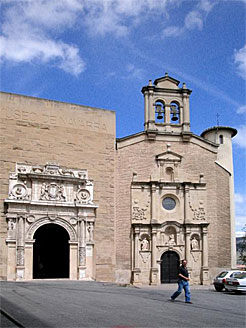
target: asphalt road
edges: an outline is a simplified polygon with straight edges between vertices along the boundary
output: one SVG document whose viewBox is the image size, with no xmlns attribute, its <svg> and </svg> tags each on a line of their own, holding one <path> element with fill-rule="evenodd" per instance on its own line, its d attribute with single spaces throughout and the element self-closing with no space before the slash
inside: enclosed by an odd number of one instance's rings
<svg viewBox="0 0 246 328">
<path fill-rule="evenodd" d="M 57 327 L 111 327 L 116 328 L 139 327 L 183 327 L 222 327 L 245 328 L 246 296 L 225 292 L 219 293 L 210 288 L 191 288 L 192 300 L 193 304 L 184 304 L 184 295 L 180 295 L 175 302 L 170 302 L 170 296 L 173 291 L 174 286 L 168 286 L 156 288 L 146 287 L 148 288 L 122 287 L 114 284 L 91 282 L 65 281 L 34 281 L 30 282 L 1 282 L 1 293 L 2 327 Z"/>
</svg>

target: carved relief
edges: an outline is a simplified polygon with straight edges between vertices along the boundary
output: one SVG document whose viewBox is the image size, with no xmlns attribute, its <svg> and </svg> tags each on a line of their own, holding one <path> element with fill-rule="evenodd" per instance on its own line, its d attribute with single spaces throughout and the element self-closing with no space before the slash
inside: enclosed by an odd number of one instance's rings
<svg viewBox="0 0 246 328">
<path fill-rule="evenodd" d="M 205 211 L 204 204 L 202 200 L 200 200 L 199 203 L 199 207 L 197 208 L 193 208 L 189 200 L 189 205 L 193 213 L 193 219 L 196 220 L 205 220 L 205 214 L 206 216 Z"/>
<path fill-rule="evenodd" d="M 26 219 L 29 224 L 31 224 L 35 221 L 35 217 L 31 215 L 26 218 L 28 219 Z"/>
<path fill-rule="evenodd" d="M 18 247 L 17 250 L 17 266 L 24 266 L 24 247 Z"/>
<path fill-rule="evenodd" d="M 9 219 L 8 222 L 8 231 L 12 231 L 15 230 L 16 224 L 15 219 Z"/>
<path fill-rule="evenodd" d="M 191 255 L 195 263 L 196 262 L 198 261 L 200 256 L 200 252 L 191 252 Z"/>
<path fill-rule="evenodd" d="M 143 263 L 147 263 L 149 261 L 151 253 L 149 252 L 140 252 L 140 255 L 142 259 Z"/>
<path fill-rule="evenodd" d="M 86 259 L 86 248 L 84 247 L 80 247 L 79 250 L 79 265 L 81 266 L 85 265 Z"/>
<path fill-rule="evenodd" d="M 70 224 L 75 225 L 77 224 L 77 218 L 75 217 L 71 217 L 73 218 L 70 218 L 69 222 L 70 220 Z"/>
<path fill-rule="evenodd" d="M 51 201 L 54 200 L 65 201 L 66 199 L 63 186 L 56 183 L 51 183 L 49 184 L 43 183 L 41 190 L 40 200 L 47 200 Z"/>
<path fill-rule="evenodd" d="M 87 238 L 89 242 L 93 242 L 93 236 L 94 226 L 92 222 L 90 222 L 89 224 L 88 222 L 87 228 L 88 238 Z"/>
<path fill-rule="evenodd" d="M 14 185 L 9 195 L 9 198 L 12 199 L 23 200 L 28 199 L 28 194 L 26 186 L 23 184 L 19 183 L 15 185 Z"/>
<path fill-rule="evenodd" d="M 176 245 L 176 231 L 174 227 L 170 226 L 166 228 L 165 233 L 168 237 L 168 241 L 166 242 L 166 246 L 167 245 L 171 246 Z"/>
<path fill-rule="evenodd" d="M 89 191 L 87 189 L 79 188 L 79 190 L 77 192 L 76 197 L 79 203 L 86 204 L 88 204 L 91 198 Z"/>
<path fill-rule="evenodd" d="M 138 204 L 138 200 L 134 200 L 134 204 L 132 210 L 132 219 L 135 220 L 146 220 L 146 214 L 147 208 L 139 208 L 141 207 L 137 206 Z"/>
</svg>

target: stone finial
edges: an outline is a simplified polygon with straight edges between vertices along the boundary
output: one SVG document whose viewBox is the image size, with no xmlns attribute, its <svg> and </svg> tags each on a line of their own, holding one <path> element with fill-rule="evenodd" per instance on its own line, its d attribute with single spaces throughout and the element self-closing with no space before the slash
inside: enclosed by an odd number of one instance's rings
<svg viewBox="0 0 246 328">
<path fill-rule="evenodd" d="M 168 143 L 167 146 L 167 151 L 170 151 L 171 146 L 172 145 Z"/>
<path fill-rule="evenodd" d="M 184 89 L 188 88 L 186 86 L 186 83 L 184 81 L 182 88 Z"/>
<path fill-rule="evenodd" d="M 152 80 L 149 80 L 149 84 L 147 85 L 152 86 Z"/>
<path fill-rule="evenodd" d="M 168 76 L 168 72 L 165 72 L 165 76 Z"/>
</svg>

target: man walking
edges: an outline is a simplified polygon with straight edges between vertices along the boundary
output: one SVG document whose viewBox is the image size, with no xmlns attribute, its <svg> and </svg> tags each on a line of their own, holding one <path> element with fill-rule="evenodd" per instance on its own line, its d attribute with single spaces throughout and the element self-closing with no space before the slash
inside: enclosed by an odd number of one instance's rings
<svg viewBox="0 0 246 328">
<path fill-rule="evenodd" d="M 185 292 L 185 302 L 189 304 L 193 304 L 192 303 L 190 299 L 190 295 L 189 280 L 189 276 L 188 271 L 186 268 L 187 262 L 186 260 L 182 260 L 182 264 L 179 268 L 178 281 L 178 289 L 176 292 L 175 291 L 171 297 L 171 301 L 173 301 L 181 294 L 182 290 L 183 288 Z"/>
</svg>

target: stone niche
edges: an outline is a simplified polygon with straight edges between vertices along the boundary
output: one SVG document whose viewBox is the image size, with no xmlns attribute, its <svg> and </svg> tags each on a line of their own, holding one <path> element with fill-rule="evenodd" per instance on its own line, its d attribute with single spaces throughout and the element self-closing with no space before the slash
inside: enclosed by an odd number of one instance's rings
<svg viewBox="0 0 246 328">
<path fill-rule="evenodd" d="M 35 243 L 34 234 L 41 227 L 48 224 L 55 224 L 65 229 L 69 237 L 69 279 L 92 279 L 95 277 L 94 266 L 94 224 L 96 216 L 96 210 L 98 206 L 93 202 L 93 181 L 88 179 L 88 173 L 86 169 L 75 169 L 67 168 L 51 163 L 44 165 L 30 165 L 17 163 L 15 172 L 10 174 L 9 185 L 9 193 L 8 197 L 5 201 L 8 232 L 6 241 L 8 250 L 7 280 L 29 280 L 33 279 L 33 247 Z"/>
</svg>

